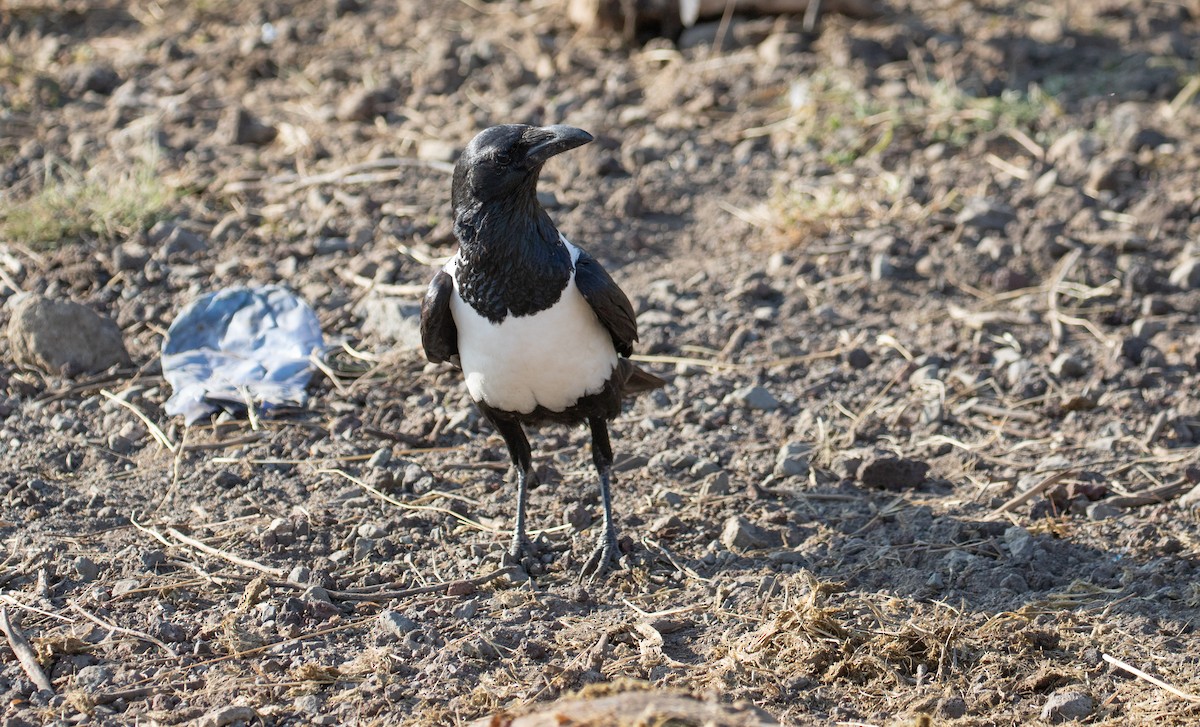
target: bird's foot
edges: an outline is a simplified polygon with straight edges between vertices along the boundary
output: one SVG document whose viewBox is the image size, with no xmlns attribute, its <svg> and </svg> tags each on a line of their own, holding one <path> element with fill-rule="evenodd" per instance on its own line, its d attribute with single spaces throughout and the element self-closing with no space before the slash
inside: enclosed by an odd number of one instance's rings
<svg viewBox="0 0 1200 727">
<path fill-rule="evenodd" d="M 618 565 L 620 553 L 616 537 L 615 531 L 609 530 L 601 535 L 591 555 L 580 570 L 579 580 L 592 582 L 612 568 Z"/>
<path fill-rule="evenodd" d="M 523 535 L 514 537 L 508 550 L 501 561 L 503 566 L 519 566 L 528 573 L 532 565 L 539 560 L 533 543 Z"/>
</svg>

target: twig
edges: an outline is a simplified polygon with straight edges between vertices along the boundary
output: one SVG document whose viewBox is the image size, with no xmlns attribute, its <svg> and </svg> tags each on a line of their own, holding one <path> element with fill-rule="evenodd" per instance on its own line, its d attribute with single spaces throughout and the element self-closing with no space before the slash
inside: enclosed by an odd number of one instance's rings
<svg viewBox="0 0 1200 727">
<path fill-rule="evenodd" d="M 1103 660 L 1118 668 L 1165 690 L 1181 698 L 1191 702 L 1200 702 L 1200 696 L 1185 692 L 1139 669 L 1108 654 L 1104 653 L 1102 656 Z"/>
<path fill-rule="evenodd" d="M 337 270 L 339 277 L 357 286 L 365 288 L 385 296 L 412 298 L 422 298 L 427 291 L 428 286 L 424 284 L 395 284 L 381 283 L 365 276 L 348 270 Z"/>
<path fill-rule="evenodd" d="M 273 568 L 232 554 L 208 545 L 200 541 L 183 534 L 173 527 L 167 527 L 166 532 L 181 542 L 203 552 L 223 559 L 240 566 L 262 572 L 280 578 L 284 577 L 284 570 L 277 568 Z"/>
<path fill-rule="evenodd" d="M 372 593 L 361 593 L 350 591 L 329 591 L 329 596 L 333 599 L 348 601 L 377 602 L 436 592 L 445 591 L 451 587 L 460 587 L 465 584 L 470 584 L 475 587 L 480 586 L 517 570 L 519 566 L 506 566 L 484 575 L 462 580 L 433 583 L 428 585 L 393 591 L 383 591 Z"/>
<path fill-rule="evenodd" d="M 397 507 L 407 510 L 426 511 L 435 512 L 451 516 L 466 525 L 484 532 L 497 533 L 502 531 L 470 519 L 448 508 L 426 505 L 417 505 L 403 502 L 381 491 L 362 480 L 341 469 L 333 468 L 322 468 L 315 471 L 319 474 L 331 474 L 340 476 L 360 487 L 381 500 Z"/>
<path fill-rule="evenodd" d="M 23 633 L 10 621 L 6 607 L 0 606 L 0 626 L 7 638 L 11 648 L 23 669 L 39 690 L 54 692 L 53 686 L 40 665 L 32 648 Z"/>
<path fill-rule="evenodd" d="M 1142 447 L 1148 450 L 1150 446 L 1159 436 L 1166 424 L 1172 412 L 1168 408 L 1158 412 L 1153 421 L 1149 429 L 1146 433 L 1141 442 Z"/>
<path fill-rule="evenodd" d="M 143 632 L 118 626 L 102 619 L 84 609 L 75 602 L 71 601 L 67 604 L 73 609 L 92 622 L 111 632 L 122 633 L 156 645 L 173 658 L 178 658 L 178 654 L 166 643 L 150 635 Z"/>
<path fill-rule="evenodd" d="M 1058 482 L 1074 472 L 1073 470 L 1063 470 L 1050 475 L 1043 480 L 1024 492 L 1014 497 L 995 509 L 992 513 L 993 517 L 1009 511 L 1038 495 L 1054 484 Z"/>
<path fill-rule="evenodd" d="M 1052 341 L 1051 350 L 1057 352 L 1060 347 L 1064 337 L 1063 320 L 1058 308 L 1058 298 L 1062 284 L 1082 253 L 1082 248 L 1075 248 L 1062 259 L 1048 289 L 1048 314 L 1052 335 Z"/>
<path fill-rule="evenodd" d="M 143 422 L 155 440 L 163 447 L 171 451 L 175 451 L 175 445 L 168 436 L 164 433 L 160 427 L 151 420 L 135 406 L 109 391 L 103 388 L 100 392 L 102 396 L 129 410 Z"/>
<path fill-rule="evenodd" d="M 969 406 L 969 410 L 988 416 L 1010 419 L 1031 423 L 1037 423 L 1043 421 L 1043 416 L 1035 412 L 1014 409 L 992 405 L 976 401 Z"/>
</svg>

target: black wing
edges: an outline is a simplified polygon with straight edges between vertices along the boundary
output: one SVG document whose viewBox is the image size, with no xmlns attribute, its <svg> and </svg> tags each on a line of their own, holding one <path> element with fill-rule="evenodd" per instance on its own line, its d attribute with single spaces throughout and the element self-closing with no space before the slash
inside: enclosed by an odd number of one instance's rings
<svg viewBox="0 0 1200 727">
<path fill-rule="evenodd" d="M 457 329 L 451 313 L 450 303 L 453 292 L 453 282 L 449 274 L 442 270 L 433 277 L 421 307 L 421 319 L 420 328 L 423 348 L 426 356 L 431 362 L 438 363 L 449 361 L 456 364 L 458 355 L 457 338 Z"/>
<path fill-rule="evenodd" d="M 632 354 L 634 342 L 638 340 L 634 310 L 628 298 L 599 263 L 585 252 L 581 251 L 575 266 L 576 273 L 575 281 L 578 288 L 611 336 L 616 349 L 621 355 L 628 356 Z"/>
</svg>

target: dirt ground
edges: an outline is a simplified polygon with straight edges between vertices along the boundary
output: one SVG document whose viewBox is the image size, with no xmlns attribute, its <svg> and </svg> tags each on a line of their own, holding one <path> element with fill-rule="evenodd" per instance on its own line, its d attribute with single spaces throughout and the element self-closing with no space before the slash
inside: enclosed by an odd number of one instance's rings
<svg viewBox="0 0 1200 727">
<path fill-rule="evenodd" d="M 83 302 L 119 323 L 134 366 L 73 378 L 20 369 L 0 337 L 0 603 L 28 640 L 54 690 L 41 692 L 0 641 L 3 724 L 462 724 L 506 710 L 515 714 L 598 683 L 636 680 L 726 704 L 754 705 L 784 724 L 1195 724 L 1200 722 L 1200 454 L 1200 149 L 1200 4 L 1145 0 L 1051 3 L 892 0 L 874 20 L 824 14 L 810 33 L 799 16 L 709 18 L 675 38 L 578 33 L 556 0 L 479 2 L 7 0 L 0 14 L 0 322 L 7 327 L 18 291 Z M 503 442 L 473 410 L 457 372 L 425 363 L 413 340 L 412 309 L 437 260 L 452 253 L 447 165 L 477 130 L 497 122 L 572 123 L 597 139 L 549 164 L 540 189 L 560 229 L 608 266 L 638 308 L 644 362 L 670 385 L 631 404 L 614 426 L 623 568 L 593 584 L 574 577 L 590 549 L 599 508 L 586 431 L 547 427 L 532 438 L 543 482 L 528 511 L 545 555 L 529 578 L 497 572 L 515 505 Z M 185 304 L 207 291 L 251 283 L 285 283 L 314 304 L 328 339 L 353 347 L 333 364 L 368 363 L 361 378 L 315 378 L 306 409 L 187 428 L 162 412 L 169 392 L 157 360 L 166 328 Z"/>
</svg>

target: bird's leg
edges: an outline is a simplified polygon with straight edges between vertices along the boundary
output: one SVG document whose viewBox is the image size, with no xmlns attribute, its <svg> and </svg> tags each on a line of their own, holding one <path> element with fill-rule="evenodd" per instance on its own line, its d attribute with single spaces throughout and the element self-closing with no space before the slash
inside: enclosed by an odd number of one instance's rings
<svg viewBox="0 0 1200 727">
<path fill-rule="evenodd" d="M 591 429 L 593 461 L 599 475 L 601 500 L 603 511 L 603 521 L 594 551 L 583 567 L 580 574 L 581 578 L 593 579 L 615 564 L 619 555 L 615 528 L 612 513 L 610 488 L 611 484 L 613 456 L 605 419 L 598 417 L 590 417 L 589 424 Z"/>
<path fill-rule="evenodd" d="M 532 548 L 525 531 L 525 512 L 528 490 L 535 480 L 531 459 L 531 447 L 521 425 L 518 421 L 485 412 L 504 439 L 517 474 L 518 485 L 516 518 L 512 540 L 506 560 L 513 564 L 521 564 L 526 556 L 532 556 Z"/>
</svg>

